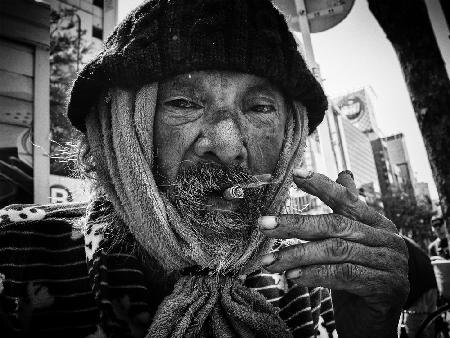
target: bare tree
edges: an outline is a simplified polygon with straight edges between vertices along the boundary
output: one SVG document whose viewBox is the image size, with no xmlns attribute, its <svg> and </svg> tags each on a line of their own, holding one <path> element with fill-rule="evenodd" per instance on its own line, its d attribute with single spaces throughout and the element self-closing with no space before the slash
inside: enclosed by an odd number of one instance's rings
<svg viewBox="0 0 450 338">
<path fill-rule="evenodd" d="M 389 39 L 397 53 L 418 123 L 421 130 L 440 198 L 444 213 L 448 219 L 450 215 L 450 83 L 441 54 L 434 35 L 424 0 L 368 0 L 370 9 Z"/>
</svg>

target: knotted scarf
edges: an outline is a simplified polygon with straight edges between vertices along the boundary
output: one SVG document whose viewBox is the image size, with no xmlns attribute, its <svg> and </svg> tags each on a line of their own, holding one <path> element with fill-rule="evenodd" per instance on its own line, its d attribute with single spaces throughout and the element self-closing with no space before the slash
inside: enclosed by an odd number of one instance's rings
<svg viewBox="0 0 450 338">
<path fill-rule="evenodd" d="M 214 244 L 209 243 L 184 220 L 170 201 L 159 190 L 154 178 L 153 131 L 158 85 L 154 83 L 145 86 L 137 91 L 118 89 L 113 89 L 99 101 L 98 107 L 87 116 L 87 135 L 96 166 L 96 177 L 107 198 L 112 204 L 115 213 L 143 249 L 167 271 L 178 271 L 191 267 L 199 267 L 208 272 L 199 274 L 194 273 L 182 276 L 176 283 L 173 291 L 160 305 L 146 337 L 216 336 L 225 337 L 239 336 L 289 337 L 290 333 L 274 307 L 268 303 L 260 294 L 245 287 L 237 276 L 254 271 L 259 265 L 259 257 L 271 249 L 273 242 L 259 232 L 256 225 L 250 225 L 249 237 L 242 240 L 240 247 L 223 239 Z M 294 102 L 288 119 L 282 150 L 273 177 L 278 184 L 268 185 L 265 189 L 264 214 L 277 214 L 284 205 L 287 192 L 292 183 L 291 170 L 300 163 L 308 132 L 306 110 L 300 103 Z M 215 244 L 218 250 L 211 250 Z M 97 227 L 107 226 L 106 222 Z"/>
</svg>

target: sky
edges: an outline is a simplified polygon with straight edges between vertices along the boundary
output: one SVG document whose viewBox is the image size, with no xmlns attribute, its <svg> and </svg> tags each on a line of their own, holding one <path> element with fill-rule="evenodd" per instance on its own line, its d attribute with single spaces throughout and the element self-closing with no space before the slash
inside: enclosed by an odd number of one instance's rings
<svg viewBox="0 0 450 338">
<path fill-rule="evenodd" d="M 371 87 L 375 94 L 374 107 L 376 119 L 379 127 L 385 136 L 400 133 L 404 134 L 412 169 L 417 181 L 429 183 L 431 197 L 437 200 L 437 193 L 423 141 L 414 113 L 409 96 L 394 49 L 368 8 L 367 0 L 356 0 L 351 12 L 341 23 L 325 32 L 312 34 L 312 42 L 316 61 L 320 67 L 325 92 L 331 97 L 365 87 Z M 137 6 L 143 0 L 118 0 L 118 12 L 119 20 L 123 19 L 127 13 Z"/>
</svg>

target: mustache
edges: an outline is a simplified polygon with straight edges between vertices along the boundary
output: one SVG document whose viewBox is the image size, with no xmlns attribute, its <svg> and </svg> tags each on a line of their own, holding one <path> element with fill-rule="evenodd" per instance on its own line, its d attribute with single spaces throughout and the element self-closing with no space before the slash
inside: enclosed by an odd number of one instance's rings
<svg viewBox="0 0 450 338">
<path fill-rule="evenodd" d="M 221 193 L 228 188 L 238 185 L 243 187 L 248 186 L 258 186 L 261 182 L 245 168 L 237 165 L 225 166 L 214 163 L 199 163 L 180 170 L 175 180 L 166 186 L 169 188 L 185 188 L 192 192 L 197 192 L 197 194 Z"/>
<path fill-rule="evenodd" d="M 263 197 L 264 185 L 260 185 L 261 182 L 246 168 L 237 165 L 225 166 L 214 163 L 199 163 L 180 170 L 175 180 L 169 184 L 165 190 L 166 195 L 179 209 L 188 210 L 195 212 L 204 212 L 208 207 L 208 198 L 212 196 L 221 197 L 226 199 L 224 192 L 231 187 L 238 186 L 252 186 L 252 189 L 246 189 L 245 193 L 239 198 L 241 206 L 240 211 L 247 213 L 258 205 L 258 209 Z"/>
<path fill-rule="evenodd" d="M 179 171 L 175 180 L 169 184 L 165 193 L 178 211 L 183 219 L 194 225 L 194 229 L 204 238 L 214 242 L 221 238 L 230 241 L 240 242 L 250 234 L 258 219 L 261 214 L 264 197 L 264 186 L 248 189 L 234 210 L 222 209 L 210 209 L 210 197 L 223 197 L 224 190 L 236 185 L 244 185 L 252 183 L 256 183 L 257 179 L 247 169 L 240 166 L 225 166 L 213 163 L 198 163 Z"/>
</svg>

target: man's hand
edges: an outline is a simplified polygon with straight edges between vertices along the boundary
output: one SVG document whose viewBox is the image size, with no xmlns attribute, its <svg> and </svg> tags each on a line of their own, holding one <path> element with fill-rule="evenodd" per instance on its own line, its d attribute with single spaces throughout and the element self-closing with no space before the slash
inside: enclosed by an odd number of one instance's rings
<svg viewBox="0 0 450 338">
<path fill-rule="evenodd" d="M 408 272 L 408 255 L 406 245 L 392 222 L 369 207 L 359 199 L 351 173 L 347 171 L 340 173 L 336 183 L 323 175 L 309 172 L 302 169 L 294 169 L 294 182 L 302 190 L 319 198 L 333 210 L 334 214 L 314 215 L 300 215 L 292 214 L 261 217 L 259 222 L 261 231 L 267 236 L 281 239 L 296 238 L 311 241 L 305 243 L 288 247 L 263 257 L 262 262 L 266 269 L 272 272 L 286 272 L 286 277 L 294 282 L 304 286 L 322 286 L 332 289 L 332 297 L 335 311 L 336 325 L 340 337 L 397 337 L 397 326 L 402 307 L 409 293 Z"/>
</svg>

